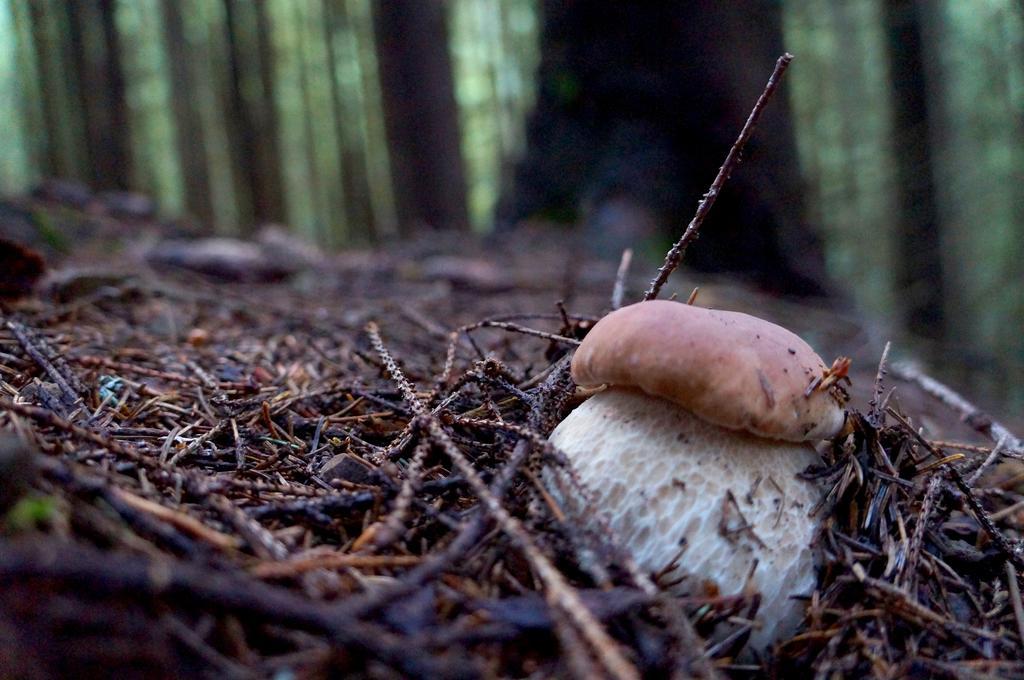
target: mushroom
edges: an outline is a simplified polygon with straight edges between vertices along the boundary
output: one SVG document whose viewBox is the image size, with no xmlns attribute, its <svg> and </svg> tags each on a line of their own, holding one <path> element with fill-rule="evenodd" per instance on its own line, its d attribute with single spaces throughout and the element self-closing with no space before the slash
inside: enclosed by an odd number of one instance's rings
<svg viewBox="0 0 1024 680">
<path fill-rule="evenodd" d="M 829 370 L 808 344 L 782 327 L 743 313 L 705 309 L 670 301 L 647 301 L 624 307 L 602 318 L 584 339 L 572 360 L 572 377 L 580 387 L 609 386 L 581 404 L 559 424 L 550 437 L 553 444 L 566 454 L 584 485 L 590 489 L 596 508 L 574 507 L 586 522 L 596 509 L 642 568 L 657 573 L 678 558 L 685 578 L 676 588 L 685 592 L 739 594 L 752 587 L 762 598 L 750 643 L 760 648 L 796 630 L 804 608 L 793 596 L 810 594 L 816 582 L 811 544 L 818 524 L 809 514 L 822 497 L 820 486 L 797 475 L 818 458 L 810 442 L 836 436 L 845 425 L 844 395 L 835 387 L 822 387 Z"/>
</svg>

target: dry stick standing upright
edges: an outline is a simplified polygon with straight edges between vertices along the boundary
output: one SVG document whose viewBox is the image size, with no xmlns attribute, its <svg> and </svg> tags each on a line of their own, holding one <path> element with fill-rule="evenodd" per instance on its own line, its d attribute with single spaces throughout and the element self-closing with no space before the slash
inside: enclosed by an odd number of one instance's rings
<svg viewBox="0 0 1024 680">
<path fill-rule="evenodd" d="M 655 299 L 670 275 L 678 266 L 688 246 L 698 235 L 699 230 L 715 202 L 723 186 L 740 161 L 743 149 L 749 140 L 768 101 L 778 87 L 781 77 L 793 59 L 792 54 L 784 53 L 777 61 L 774 69 L 762 93 L 755 104 L 736 141 L 731 148 L 718 172 L 707 193 L 702 197 L 695 215 L 680 238 L 667 253 L 665 261 L 643 297 L 644 301 Z"/>
</svg>

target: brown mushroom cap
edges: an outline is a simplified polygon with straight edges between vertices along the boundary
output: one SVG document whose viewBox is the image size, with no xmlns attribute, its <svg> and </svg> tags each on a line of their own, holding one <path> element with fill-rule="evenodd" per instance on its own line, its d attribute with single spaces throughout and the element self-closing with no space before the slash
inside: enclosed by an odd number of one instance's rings
<svg viewBox="0 0 1024 680">
<path fill-rule="evenodd" d="M 581 386 L 611 385 L 638 388 L 648 394 L 672 401 L 704 420 L 731 429 L 748 431 L 758 436 L 789 441 L 813 441 L 835 436 L 843 427 L 846 414 L 838 397 L 830 390 L 807 390 L 814 380 L 823 376 L 828 368 L 810 346 L 795 334 L 777 325 L 743 313 L 705 309 L 677 302 L 656 300 L 634 304 L 615 311 L 602 318 L 588 334 L 572 359 L 572 377 Z"/>
</svg>

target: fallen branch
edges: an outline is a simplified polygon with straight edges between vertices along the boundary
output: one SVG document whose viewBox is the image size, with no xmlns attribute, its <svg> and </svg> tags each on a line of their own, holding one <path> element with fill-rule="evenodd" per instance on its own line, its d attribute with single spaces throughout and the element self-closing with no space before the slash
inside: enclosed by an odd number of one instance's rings
<svg viewBox="0 0 1024 680">
<path fill-rule="evenodd" d="M 901 380 L 915 384 L 927 393 L 937 399 L 960 416 L 961 420 L 995 443 L 1005 439 L 1002 456 L 1024 459 L 1024 443 L 1004 426 L 946 385 L 923 373 L 913 365 L 901 362 L 891 365 L 891 373 Z"/>
<path fill-rule="evenodd" d="M 235 614 L 277 626 L 289 626 L 326 635 L 337 645 L 354 647 L 398 670 L 416 677 L 464 677 L 470 668 L 461 670 L 434 659 L 426 650 L 416 649 L 410 639 L 400 640 L 383 628 L 351 618 L 340 606 L 314 601 L 266 584 L 240 573 L 219 571 L 188 563 L 144 559 L 125 554 L 111 555 L 71 544 L 53 541 L 14 543 L 0 540 L 0 586 L 5 587 L 34 580 L 54 580 L 96 597 L 100 595 L 128 595 L 134 602 L 145 597 L 199 607 L 202 611 Z"/>
</svg>

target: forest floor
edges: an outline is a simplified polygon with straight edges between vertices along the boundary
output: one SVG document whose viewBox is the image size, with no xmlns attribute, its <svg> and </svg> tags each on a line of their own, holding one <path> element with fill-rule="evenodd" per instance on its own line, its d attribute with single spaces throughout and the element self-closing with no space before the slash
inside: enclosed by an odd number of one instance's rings
<svg viewBox="0 0 1024 680">
<path fill-rule="evenodd" d="M 819 584 L 801 632 L 766 655 L 743 650 L 754 598 L 740 594 L 669 596 L 650 588 L 608 537 L 584 534 L 542 487 L 540 468 L 563 463 L 545 438 L 577 398 L 565 365 L 574 345 L 611 303 L 617 265 L 588 258 L 573 238 L 537 230 L 474 244 L 436 238 L 379 251 L 325 257 L 306 249 L 266 248 L 273 258 L 293 258 L 283 282 L 222 281 L 181 268 L 181 258 L 142 259 L 139 233 L 125 226 L 113 247 L 99 237 L 61 259 L 36 294 L 4 306 L 0 339 L 0 479 L 0 677 L 320 677 L 344 673 L 377 677 L 655 677 L 882 676 L 1024 677 L 1020 531 L 1024 522 L 1024 475 L 1012 441 L 993 455 L 999 423 L 940 403 L 942 391 L 907 367 L 875 385 L 882 344 L 865 323 L 826 308 L 779 301 L 732 283 L 703 278 L 697 304 L 750 311 L 790 327 L 826 355 L 854 355 L 851 405 L 857 412 L 855 433 L 823 452 L 819 475 L 827 489 Z M 637 263 L 621 288 L 628 304 L 654 274 Z M 679 271 L 664 292 L 687 298 L 694 275 Z"/>
</svg>

